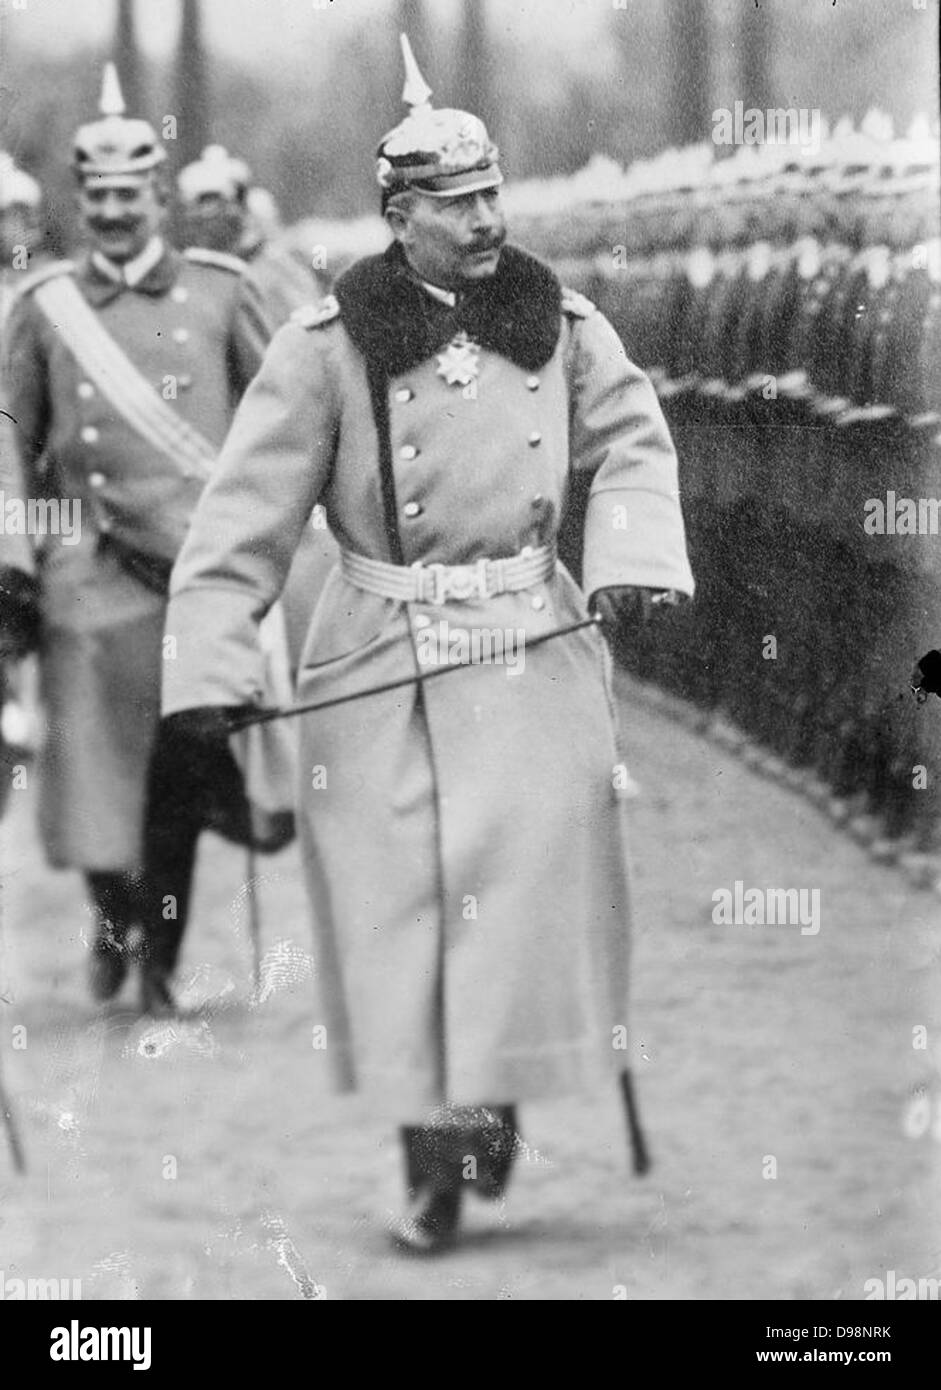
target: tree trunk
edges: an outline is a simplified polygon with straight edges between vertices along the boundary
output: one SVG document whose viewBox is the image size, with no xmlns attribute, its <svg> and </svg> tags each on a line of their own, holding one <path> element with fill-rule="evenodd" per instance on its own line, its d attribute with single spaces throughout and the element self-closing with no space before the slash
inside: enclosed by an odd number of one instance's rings
<svg viewBox="0 0 941 1390">
<path fill-rule="evenodd" d="M 670 44 L 672 51 L 672 96 L 668 111 L 671 143 L 678 147 L 708 139 L 711 133 L 709 35 L 708 0 L 673 0 L 670 9 Z"/>
<path fill-rule="evenodd" d="M 174 115 L 177 121 L 177 138 L 175 144 L 169 141 L 168 150 L 177 169 L 198 158 L 202 150 L 210 140 L 210 95 L 208 69 L 202 34 L 199 0 L 183 0 L 182 17 L 176 67 Z"/>
<path fill-rule="evenodd" d="M 128 115 L 134 117 L 145 117 L 145 96 L 141 61 L 137 44 L 134 21 L 134 0 L 119 0 L 117 11 L 113 52 Z"/>
</svg>

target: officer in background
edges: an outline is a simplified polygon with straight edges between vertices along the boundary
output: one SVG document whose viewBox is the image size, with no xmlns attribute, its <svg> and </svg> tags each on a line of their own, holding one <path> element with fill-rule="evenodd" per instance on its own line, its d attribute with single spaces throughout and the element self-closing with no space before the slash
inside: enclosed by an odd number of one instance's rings
<svg viewBox="0 0 941 1390">
<path fill-rule="evenodd" d="M 275 243 L 278 220 L 274 199 L 265 190 L 252 185 L 248 164 L 228 153 L 220 144 L 206 147 L 200 159 L 184 167 L 177 180 L 180 217 L 185 244 L 237 256 L 246 263 L 263 301 L 266 318 L 274 329 L 284 324 L 294 312 L 304 313 L 324 295 L 327 283 L 288 249 Z M 294 559 L 291 580 L 283 597 L 282 609 L 293 674 L 317 602 L 339 554 L 322 506 L 313 516 Z"/>
<path fill-rule="evenodd" d="M 42 262 L 41 248 L 43 233 L 41 213 L 42 195 L 39 183 L 18 166 L 8 153 L 0 150 L 0 330 L 4 323 L 11 299 L 26 272 L 37 269 Z"/>
<path fill-rule="evenodd" d="M 305 268 L 293 254 L 277 245 L 271 230 L 272 199 L 265 205 L 260 195 L 266 191 L 252 187 L 250 170 L 244 161 L 230 155 L 221 145 L 208 145 L 199 159 L 184 167 L 177 178 L 184 245 L 208 248 L 236 255 L 248 263 L 262 295 L 268 316 L 274 327 L 282 325 L 293 311 L 321 295 L 326 287 L 314 270 Z"/>
<path fill-rule="evenodd" d="M 49 730 L 41 764 L 40 823 L 50 864 L 84 871 L 98 929 L 91 953 L 91 988 L 99 1001 L 117 994 L 129 967 L 133 928 L 142 929 L 142 1006 L 155 1014 L 175 1007 L 169 986 L 185 924 L 198 834 L 225 803 L 243 815 L 242 783 L 228 747 L 198 767 L 158 730 L 161 666 L 174 653 L 162 645 L 168 575 L 238 400 L 257 369 L 270 333 L 259 298 L 240 260 L 210 251 L 175 252 L 162 235 L 168 194 L 163 174 L 164 150 L 149 123 L 126 117 L 116 73 L 111 63 L 105 69 L 100 119 L 78 129 L 72 163 L 88 250 L 75 262 L 57 262 L 26 278 L 9 313 L 3 380 L 6 409 L 14 419 L 25 503 L 45 492 L 58 502 L 57 525 L 47 525 L 35 575 L 5 537 L 0 555 L 0 620 L 9 653 L 38 645 Z M 49 476 L 44 487 L 37 475 L 43 459 Z"/>
</svg>

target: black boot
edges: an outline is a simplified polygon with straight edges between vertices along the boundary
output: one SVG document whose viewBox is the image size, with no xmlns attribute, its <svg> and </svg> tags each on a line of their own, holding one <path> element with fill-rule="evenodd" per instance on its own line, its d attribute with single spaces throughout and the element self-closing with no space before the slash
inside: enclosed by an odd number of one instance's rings
<svg viewBox="0 0 941 1390">
<path fill-rule="evenodd" d="M 141 965 L 141 989 L 140 1002 L 141 1012 L 156 1018 L 170 1018 L 178 1016 L 178 1009 L 170 986 L 171 974 L 157 962 L 145 959 Z"/>
<path fill-rule="evenodd" d="M 520 1146 L 515 1107 L 511 1106 L 487 1107 L 486 1114 L 493 1117 L 487 1120 L 472 1138 L 469 1151 L 477 1153 L 477 1179 L 473 1189 L 481 1197 L 488 1200 L 497 1200 L 503 1196 L 508 1183 L 512 1167 Z"/>
<path fill-rule="evenodd" d="M 399 1248 L 414 1254 L 427 1255 L 438 1253 L 454 1244 L 459 1224 L 463 1177 L 460 1155 L 462 1132 L 453 1128 L 403 1127 L 401 1131 L 404 1148 L 409 1210 L 394 1228 L 393 1238 Z"/>
<path fill-rule="evenodd" d="M 103 1002 L 113 998 L 119 991 L 127 975 L 130 961 L 129 933 L 135 922 L 135 906 L 133 886 L 129 876 L 119 873 L 91 872 L 86 876 L 97 919 L 96 937 L 92 946 L 89 964 L 89 986 L 94 999 Z"/>
</svg>

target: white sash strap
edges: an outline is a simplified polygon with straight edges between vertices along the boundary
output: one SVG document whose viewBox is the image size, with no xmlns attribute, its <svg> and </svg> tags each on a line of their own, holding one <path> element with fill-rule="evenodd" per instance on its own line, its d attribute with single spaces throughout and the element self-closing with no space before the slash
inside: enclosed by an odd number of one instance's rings
<svg viewBox="0 0 941 1390">
<path fill-rule="evenodd" d="M 107 331 L 70 276 L 62 275 L 44 282 L 33 291 L 33 296 L 46 318 L 92 382 L 119 414 L 142 438 L 179 468 L 184 476 L 208 479 L 216 457 L 216 450 L 196 429 L 169 407 L 133 364 Z"/>
</svg>

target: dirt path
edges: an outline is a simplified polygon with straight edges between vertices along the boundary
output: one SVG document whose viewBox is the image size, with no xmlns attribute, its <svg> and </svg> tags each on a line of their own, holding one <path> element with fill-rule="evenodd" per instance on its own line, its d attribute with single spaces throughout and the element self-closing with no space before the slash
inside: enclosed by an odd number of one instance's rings
<svg viewBox="0 0 941 1390">
<path fill-rule="evenodd" d="M 313 1048 L 307 927 L 294 850 L 261 863 L 266 959 L 262 997 L 251 1001 L 242 855 L 207 839 L 183 973 L 188 1003 L 204 1005 L 198 1018 L 170 1026 L 143 1022 L 132 1012 L 133 994 L 105 1013 L 87 1002 L 82 937 L 89 926 L 78 876 L 48 872 L 37 851 L 32 790 L 14 793 L 1 833 L 0 1049 L 7 1086 L 16 1095 L 31 1171 L 21 1180 L 0 1149 L 0 1267 L 6 1277 L 81 1278 L 84 1298 L 335 1299 L 860 1299 L 870 1278 L 941 1276 L 941 936 L 937 900 L 868 858 L 793 793 L 758 778 L 726 753 L 635 703 L 625 681 L 621 691 L 628 749 L 644 795 L 632 806 L 637 889 L 633 1066 L 657 1164 L 644 1181 L 630 1177 L 616 1096 L 529 1106 L 521 1114 L 528 1149 L 505 1205 L 470 1204 L 465 1245 L 430 1265 L 390 1254 L 378 1215 L 398 1201 L 399 1153 L 356 1100 L 337 1100 L 326 1090 L 323 1053 Z M 820 928 L 814 936 L 795 926 L 714 926 L 713 892 L 744 886 L 820 889 Z M 913 1049 L 914 1028 L 928 1029 L 929 1050 Z M 937 1133 L 921 1132 L 930 1106 Z"/>
</svg>

